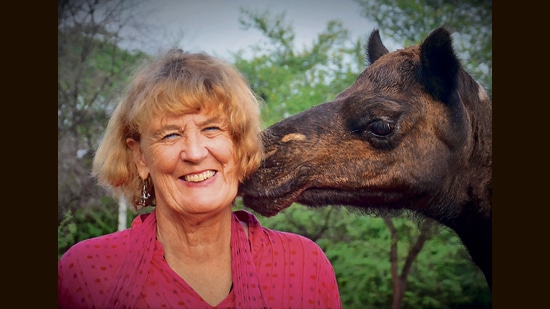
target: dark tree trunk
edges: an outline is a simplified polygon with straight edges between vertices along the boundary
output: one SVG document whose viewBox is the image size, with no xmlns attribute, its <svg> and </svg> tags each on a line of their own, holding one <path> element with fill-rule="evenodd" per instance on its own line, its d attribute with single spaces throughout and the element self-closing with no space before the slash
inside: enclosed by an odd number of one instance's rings
<svg viewBox="0 0 550 309">
<path fill-rule="evenodd" d="M 420 224 L 420 233 L 415 243 L 411 248 L 407 256 L 400 275 L 399 273 L 398 256 L 398 243 L 399 237 L 391 218 L 384 216 L 383 219 L 389 229 L 391 234 L 390 257 L 392 277 L 392 287 L 393 291 L 392 304 L 392 309 L 400 309 L 402 305 L 404 293 L 405 293 L 407 284 L 407 279 L 414 261 L 423 247 L 424 243 L 428 240 L 431 234 L 432 222 L 425 221 Z"/>
</svg>

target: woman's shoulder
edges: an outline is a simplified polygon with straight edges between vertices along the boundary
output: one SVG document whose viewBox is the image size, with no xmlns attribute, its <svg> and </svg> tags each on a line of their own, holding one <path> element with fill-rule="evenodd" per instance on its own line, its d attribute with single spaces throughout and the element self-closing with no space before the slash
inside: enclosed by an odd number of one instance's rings
<svg viewBox="0 0 550 309">
<path fill-rule="evenodd" d="M 94 304 L 97 307 L 102 305 L 103 297 L 108 294 L 114 281 L 115 276 L 122 265 L 124 260 L 125 253 L 128 248 L 130 230 L 128 229 L 83 240 L 70 247 L 61 257 L 58 263 L 58 296 L 63 308 L 73 308 L 84 299 L 88 302 L 91 308 Z"/>
<path fill-rule="evenodd" d="M 130 230 L 126 230 L 118 231 L 111 233 L 86 239 L 78 242 L 69 248 L 62 256 L 59 263 L 65 263 L 78 261 L 79 264 L 96 259 L 112 259 L 117 260 L 128 247 Z"/>
</svg>

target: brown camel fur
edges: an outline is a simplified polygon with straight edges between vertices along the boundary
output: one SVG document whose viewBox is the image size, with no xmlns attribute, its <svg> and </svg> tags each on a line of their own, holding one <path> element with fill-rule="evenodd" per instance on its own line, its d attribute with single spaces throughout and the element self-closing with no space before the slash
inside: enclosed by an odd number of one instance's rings
<svg viewBox="0 0 550 309">
<path fill-rule="evenodd" d="M 409 210 L 416 214 L 434 219 L 455 231 L 469 252 L 473 261 L 481 268 L 491 288 L 492 223 L 492 103 L 486 92 L 463 68 L 453 49 L 451 34 L 443 27 L 433 31 L 421 44 L 390 52 L 382 43 L 377 28 L 372 32 L 366 46 L 366 60 L 370 63 L 352 85 L 336 96 L 333 101 L 320 104 L 274 124 L 262 133 L 266 154 L 261 166 L 239 189 L 245 206 L 265 216 L 275 215 L 295 202 L 312 207 L 339 205 L 360 209 L 371 214 L 394 210 Z"/>
</svg>

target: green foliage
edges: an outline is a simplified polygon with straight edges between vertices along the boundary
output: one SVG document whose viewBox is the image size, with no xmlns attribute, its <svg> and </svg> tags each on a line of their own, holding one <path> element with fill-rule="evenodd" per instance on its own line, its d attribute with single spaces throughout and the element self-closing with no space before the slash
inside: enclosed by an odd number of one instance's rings
<svg viewBox="0 0 550 309">
<path fill-rule="evenodd" d="M 478 308 L 491 308 L 491 295 L 482 273 L 470 260 L 466 250 L 455 233 L 446 228 L 440 227 L 439 232 L 427 242 L 415 262 L 414 269 L 410 274 L 404 299 L 404 308 L 461 308 L 474 305 Z"/>
<path fill-rule="evenodd" d="M 77 232 L 77 225 L 74 221 L 74 218 L 71 211 L 67 211 L 64 216 L 63 220 L 59 223 L 58 228 L 58 260 L 64 252 L 71 246 L 76 242 L 77 236 L 76 238 Z"/>
<path fill-rule="evenodd" d="M 115 11 L 109 10 L 109 2 L 115 6 L 115 2 L 102 0 L 93 2 L 73 1 L 64 1 L 59 3 L 58 20 L 58 224 L 63 219 L 66 212 L 70 210 L 74 216 L 79 208 L 95 207 L 105 193 L 97 187 L 90 176 L 93 154 L 104 131 L 110 114 L 114 108 L 119 93 L 128 78 L 132 68 L 148 55 L 138 51 L 129 51 L 119 47 L 121 37 L 114 29 L 120 30 L 126 23 L 117 19 L 123 17 L 119 13 L 122 8 L 118 7 Z M 111 11 L 112 15 L 102 17 L 100 11 Z"/>
<path fill-rule="evenodd" d="M 65 213 L 63 219 L 58 225 L 58 259 L 73 245 L 79 241 L 94 237 L 103 235 L 114 232 L 118 229 L 118 202 L 110 198 L 103 198 L 101 204 L 86 208 L 80 208 L 73 211 L 70 210 Z M 138 214 L 150 212 L 152 208 L 148 207 L 141 210 L 137 213 L 132 209 L 128 209 L 126 213 L 126 227 L 130 227 L 132 221 Z"/>
<path fill-rule="evenodd" d="M 110 199 L 105 199 L 104 204 L 94 207 L 84 208 L 80 208 L 73 211 L 70 210 L 66 212 L 62 221 L 58 226 L 58 259 L 69 248 L 77 242 L 86 239 L 102 235 L 116 231 L 118 223 L 118 212 L 116 203 Z"/>
<path fill-rule="evenodd" d="M 143 52 L 131 52 L 118 48 L 116 44 L 105 39 L 106 35 L 99 35 L 97 29 L 91 25 L 76 25 L 59 28 L 58 33 L 58 138 L 62 138 L 67 134 L 75 134 L 80 137 L 81 147 L 93 149 L 105 126 L 109 114 L 113 107 L 118 93 L 129 76 L 130 69 L 146 56 Z"/>
<path fill-rule="evenodd" d="M 329 22 L 325 31 L 318 35 L 311 48 L 305 48 L 299 52 L 293 46 L 294 33 L 291 26 L 284 21 L 284 13 L 271 19 L 267 12 L 260 14 L 256 14 L 243 10 L 244 16 L 241 20 L 241 24 L 247 28 L 254 27 L 263 33 L 271 43 L 271 48 L 253 48 L 251 58 L 244 58 L 242 50 L 234 54 L 234 64 L 247 78 L 252 88 L 263 100 L 262 117 L 267 126 L 283 118 L 287 117 L 314 105 L 330 100 L 354 81 L 363 63 L 361 43 L 357 42 L 351 42 L 348 37 L 348 31 L 343 27 L 341 22 L 335 21 Z"/>
</svg>

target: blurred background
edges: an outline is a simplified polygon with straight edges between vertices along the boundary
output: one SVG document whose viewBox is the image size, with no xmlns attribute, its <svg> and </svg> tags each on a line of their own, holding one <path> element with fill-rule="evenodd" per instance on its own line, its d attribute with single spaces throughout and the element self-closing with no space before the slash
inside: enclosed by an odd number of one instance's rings
<svg viewBox="0 0 550 309">
<path fill-rule="evenodd" d="M 443 25 L 452 31 L 456 50 L 467 71 L 492 95 L 492 1 L 480 0 L 405 0 L 401 1 L 373 0 L 314 1 L 220 0 L 195 1 L 179 0 L 146 1 L 138 0 L 58 0 L 58 258 L 77 241 L 127 228 L 137 213 L 122 200 L 113 199 L 94 183 L 90 176 L 92 158 L 104 128 L 131 71 L 140 60 L 174 47 L 190 51 L 205 51 L 233 63 L 248 79 L 253 89 L 262 99 L 262 115 L 265 127 L 307 108 L 330 100 L 350 85 L 364 68 L 364 44 L 373 28 L 380 28 L 382 40 L 390 51 L 418 43 L 434 29 Z M 326 207 L 313 210 L 296 204 L 274 217 L 266 218 L 257 215 L 265 226 L 301 234 L 315 241 L 323 248 L 335 269 L 344 308 L 491 308 L 491 294 L 482 274 L 470 260 L 465 249 L 452 231 L 429 220 L 416 220 L 407 215 L 383 218 L 360 215 L 342 207 Z M 406 288 L 398 302 L 393 299 L 393 283 L 399 283 Z M 397 261 L 390 262 L 391 252 L 397 253 Z M 392 266 L 399 276 L 392 278 Z M 237 209 L 243 204 L 237 199 Z"/>
</svg>

